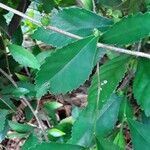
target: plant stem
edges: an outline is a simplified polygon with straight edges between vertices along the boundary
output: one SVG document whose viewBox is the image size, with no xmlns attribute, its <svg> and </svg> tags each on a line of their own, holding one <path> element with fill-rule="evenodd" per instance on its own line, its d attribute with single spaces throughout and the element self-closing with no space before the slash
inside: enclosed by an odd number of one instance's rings
<svg viewBox="0 0 150 150">
<path fill-rule="evenodd" d="M 141 52 L 133 51 L 126 49 L 116 47 L 101 43 L 98 43 L 97 46 L 98 48 L 102 48 L 117 52 L 122 53 L 129 54 L 127 55 L 132 55 L 138 57 L 142 57 L 150 59 L 150 54 L 145 53 Z M 25 14 L 10 7 L 8 7 L 8 6 L 1 3 L 0 4 L 0 8 L 2 8 L 20 16 L 24 18 L 25 19 L 30 20 L 30 21 L 38 26 L 42 26 L 42 24 L 38 21 L 26 15 Z M 63 30 L 53 26 L 49 26 L 45 28 L 48 29 L 49 29 L 55 32 L 58 32 L 59 33 L 75 39 L 79 39 L 77 40 L 84 38 L 80 36 L 79 36 Z"/>
<path fill-rule="evenodd" d="M 35 111 L 30 103 L 26 98 L 24 95 L 22 98 L 21 96 L 23 104 L 26 106 L 27 105 L 30 109 L 35 117 L 35 119 L 36 119 L 39 126 L 41 130 L 46 141 L 48 141 L 48 139 L 42 124 L 41 121 L 38 116 L 37 111 Z M 12 83 L 15 88 L 18 88 L 18 86 L 11 76 L 6 73 L 5 71 L 0 68 L 0 72 Z"/>
<path fill-rule="evenodd" d="M 39 120 L 38 114 L 33 108 L 31 104 L 29 102 L 25 97 L 22 97 L 22 98 L 27 105 L 30 109 L 35 117 L 35 119 L 36 119 L 41 130 L 43 134 L 46 141 L 48 141 L 48 139 L 42 124 L 40 118 Z"/>
<path fill-rule="evenodd" d="M 16 83 L 11 76 L 6 73 L 5 71 L 0 68 L 0 72 L 13 84 L 13 86 L 17 88 L 18 87 Z"/>
</svg>

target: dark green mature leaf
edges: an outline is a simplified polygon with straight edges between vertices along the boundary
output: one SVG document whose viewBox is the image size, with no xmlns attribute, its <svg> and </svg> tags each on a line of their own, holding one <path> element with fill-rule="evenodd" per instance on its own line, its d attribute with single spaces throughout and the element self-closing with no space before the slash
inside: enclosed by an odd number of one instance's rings
<svg viewBox="0 0 150 150">
<path fill-rule="evenodd" d="M 52 1 L 48 0 L 41 0 L 41 1 L 43 8 L 44 12 L 46 13 L 50 13 L 52 10 L 56 5 L 55 0 L 50 0 Z"/>
<path fill-rule="evenodd" d="M 121 2 L 122 4 L 122 0 L 96 0 L 97 3 L 101 5 L 112 6 L 118 6 Z"/>
<path fill-rule="evenodd" d="M 2 109 L 0 111 L 0 131 L 1 133 L 4 129 L 6 120 L 6 116 L 8 115 L 8 110 Z"/>
<path fill-rule="evenodd" d="M 106 30 L 112 23 L 113 22 L 109 19 L 96 15 L 96 14 L 81 8 L 75 7 L 69 7 L 71 8 L 66 8 L 61 10 L 56 13 L 53 13 L 51 21 L 51 25 L 59 28 L 72 33 L 79 35 L 84 37 L 92 34 L 93 33 L 93 29 L 96 28 L 102 31 Z M 52 45 L 56 47 L 61 47 L 73 41 L 75 41 L 75 39 L 70 38 L 64 35 L 42 28 L 38 28 L 35 32 L 32 37 L 35 39 L 39 40 L 48 44 Z"/>
<path fill-rule="evenodd" d="M 127 98 L 128 97 L 124 97 L 121 103 L 119 114 L 119 120 L 122 121 L 124 119 L 129 118 L 133 118 L 134 114 L 133 109 Z"/>
<path fill-rule="evenodd" d="M 45 61 L 46 58 L 51 55 L 52 51 L 43 51 L 36 56 L 36 57 L 40 64 L 42 65 Z"/>
<path fill-rule="evenodd" d="M 5 135 L 6 137 L 8 130 L 9 132 L 9 127 L 7 122 L 7 120 L 4 128 L 1 132 L 0 130 L 0 143 L 5 139 Z"/>
<path fill-rule="evenodd" d="M 150 146 L 150 126 L 147 124 L 143 124 L 139 122 L 131 120 L 127 121 L 129 122 L 129 124 L 131 135 L 133 146 L 135 150 L 141 150 L 141 149 L 145 150 L 149 150 Z"/>
<path fill-rule="evenodd" d="M 118 146 L 116 145 L 112 142 L 102 138 L 99 138 L 96 140 L 97 144 L 97 150 L 124 150 L 122 149 Z"/>
<path fill-rule="evenodd" d="M 38 73 L 36 79 L 36 85 L 38 89 L 42 89 L 42 92 L 40 91 L 42 94 L 46 94 L 44 93 L 49 90 L 52 93 L 58 94 L 63 93 L 65 93 L 72 90 L 76 88 L 85 82 L 85 81 L 89 76 L 92 70 L 94 62 L 94 58 L 96 53 L 96 50 L 97 38 L 92 36 L 87 38 L 86 38 L 70 44 L 62 48 L 57 50 L 48 57 L 46 58 L 45 63 L 41 66 L 41 70 Z"/>
<path fill-rule="evenodd" d="M 12 96 L 6 95 L 2 96 L 4 97 L 0 97 L 0 109 L 10 109 L 15 112 L 16 108 L 16 106 L 15 106 L 10 98 Z"/>
<path fill-rule="evenodd" d="M 38 69 L 40 68 L 40 64 L 39 63 L 32 53 L 27 50 L 24 48 L 20 46 L 14 44 L 10 44 L 8 47 L 10 52 L 13 57 L 18 63 L 27 67 L 32 67 L 30 68 Z"/>
<path fill-rule="evenodd" d="M 76 4 L 76 0 L 56 0 L 59 1 L 59 5 L 62 7 L 63 5 L 63 7 L 72 6 Z"/>
<path fill-rule="evenodd" d="M 110 102 L 107 103 L 111 95 L 115 90 L 120 81 L 123 77 L 126 71 L 127 64 L 129 59 L 130 58 L 125 55 L 124 55 L 117 57 L 109 61 L 102 66 L 100 68 L 100 78 L 102 86 L 102 91 L 100 92 L 100 96 L 99 105 L 97 102 L 97 94 L 98 88 L 97 73 L 94 77 L 92 81 L 92 84 L 89 90 L 88 95 L 88 105 L 81 113 L 75 123 L 72 130 L 72 137 L 69 142 L 69 143 L 83 145 L 87 147 L 90 145 L 94 137 L 94 128 L 97 118 L 95 118 L 97 113 L 103 110 L 104 112 L 105 107 L 101 107 L 105 104 L 107 106 L 109 106 Z M 116 113 L 117 112 L 119 101 L 118 102 L 114 100 L 114 102 L 112 104 L 113 107 L 108 107 L 112 109 L 106 111 L 110 112 L 108 111 L 112 110 L 115 110 L 114 108 L 116 108 Z M 107 118 L 103 118 L 108 122 L 110 118 L 107 115 Z M 114 115 L 112 121 L 114 123 L 116 119 Z M 109 82 L 106 84 L 104 84 L 104 80 L 106 80 Z M 104 131 L 108 130 L 106 128 L 102 130 Z M 103 108 L 102 110 L 100 109 Z M 110 130 L 110 125 L 109 128 Z M 115 73 L 115 77 L 114 75 Z M 98 107 L 98 111 L 97 109 Z"/>
<path fill-rule="evenodd" d="M 67 142 L 71 137 L 71 132 L 74 121 L 75 120 L 71 117 L 68 117 L 60 121 L 60 123 L 55 127 L 58 129 L 66 133 L 67 134 L 63 136 L 63 140 Z"/>
<path fill-rule="evenodd" d="M 28 150 L 29 148 L 34 146 L 38 144 L 39 142 L 39 141 L 36 135 L 32 134 L 27 138 L 27 139 L 21 149 L 22 150 Z"/>
<path fill-rule="evenodd" d="M 96 130 L 95 128 L 96 132 L 95 130 L 96 133 L 95 133 L 98 138 L 105 137 L 111 132 L 115 125 L 117 121 L 118 115 L 121 99 L 121 98 L 114 94 L 110 97 L 110 98 L 104 106 L 103 104 L 102 110 L 101 108 L 97 115 Z"/>
<path fill-rule="evenodd" d="M 11 129 L 17 132 L 24 133 L 29 132 L 33 130 L 33 127 L 29 125 L 25 124 L 22 124 L 17 122 L 11 121 L 8 122 Z"/>
<path fill-rule="evenodd" d="M 6 18 L 5 20 L 4 16 L 0 15 L 0 30 L 4 31 L 6 34 L 8 30 L 7 22 L 6 24 Z"/>
<path fill-rule="evenodd" d="M 126 55 L 122 55 L 117 57 L 107 62 L 102 66 L 100 68 L 100 75 L 101 85 L 100 100 L 99 107 L 103 106 L 104 103 L 109 99 L 110 95 L 114 92 L 117 87 L 119 83 L 123 78 L 127 70 L 128 64 L 130 57 Z M 98 85 L 97 77 L 96 77 L 94 82 L 93 83 L 93 87 Z M 96 100 L 96 97 L 95 98 Z"/>
<path fill-rule="evenodd" d="M 150 125 L 150 117 L 147 117 L 143 111 L 141 115 L 141 120 L 143 124 L 147 124 Z"/>
<path fill-rule="evenodd" d="M 91 143 L 94 138 L 94 128 L 96 117 L 95 119 L 96 115 L 96 100 L 95 102 L 93 98 L 93 105 L 91 104 L 86 107 L 80 114 L 73 126 L 72 131 L 72 136 L 70 140 L 69 139 L 69 143 L 73 144 L 77 144 L 83 146 L 89 147 Z M 96 91 L 94 91 L 94 94 L 96 94 Z"/>
<path fill-rule="evenodd" d="M 134 81 L 133 90 L 133 92 L 138 104 L 143 108 L 146 115 L 149 116 L 150 116 L 150 98 L 149 100 L 150 96 L 150 71 L 149 67 L 150 65 L 150 61 L 146 59 L 141 58 L 139 61 L 139 62 L 136 74 Z"/>
<path fill-rule="evenodd" d="M 107 31 L 102 35 L 101 40 L 103 42 L 109 44 L 123 45 L 127 44 L 131 44 L 140 40 L 145 37 L 147 37 L 150 33 L 150 13 L 148 12 L 149 13 L 141 14 L 141 13 L 136 15 L 130 16 L 127 17 L 122 19 L 122 20 L 115 24 Z"/>
<path fill-rule="evenodd" d="M 12 42 L 13 44 L 22 45 L 23 39 L 23 34 L 21 28 L 22 27 L 18 27 L 14 34 L 13 34 L 12 38 Z"/>
<path fill-rule="evenodd" d="M 52 143 L 44 143 L 38 144 L 34 147 L 33 147 L 28 150 L 85 150 L 85 148 L 75 145 L 67 144 L 54 143 L 50 142 Z"/>
</svg>

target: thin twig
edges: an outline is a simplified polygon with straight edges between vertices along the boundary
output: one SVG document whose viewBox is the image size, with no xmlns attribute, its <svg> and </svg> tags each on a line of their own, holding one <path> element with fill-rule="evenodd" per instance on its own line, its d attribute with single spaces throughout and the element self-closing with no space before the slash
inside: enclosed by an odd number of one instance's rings
<svg viewBox="0 0 150 150">
<path fill-rule="evenodd" d="M 99 61 L 97 64 L 97 77 L 98 83 L 97 87 L 98 85 L 97 98 L 97 108 L 99 104 L 100 94 L 101 89 L 100 76 L 99 65 Z"/>
<path fill-rule="evenodd" d="M 22 101 L 26 107 L 26 104 L 30 109 L 35 117 L 35 119 L 36 119 L 41 130 L 43 134 L 46 141 L 48 141 L 48 139 L 42 124 L 40 119 L 39 118 L 37 113 L 33 108 L 29 101 L 24 97 L 26 96 L 21 97 L 23 100 Z M 0 68 L 0 72 L 12 83 L 15 88 L 18 88 L 18 86 L 11 76 L 6 73 L 5 71 Z"/>
<path fill-rule="evenodd" d="M 101 43 L 98 43 L 97 46 L 98 48 L 102 48 L 117 52 L 121 53 L 125 53 L 126 54 L 135 56 L 140 57 L 142 57 L 150 59 L 150 54 L 145 53 L 141 52 L 133 51 L 121 48 L 116 47 Z M 0 4 L 0 8 L 2 8 L 20 16 L 24 18 L 25 19 L 30 20 L 30 21 L 38 26 L 42 26 L 42 24 L 38 21 L 28 16 L 23 13 L 20 12 L 16 10 L 1 3 Z M 56 27 L 51 26 L 47 26 L 49 27 L 46 27 L 46 29 L 49 29 L 55 32 L 58 32 L 59 33 L 75 39 L 79 39 L 78 40 L 83 38 L 83 37 L 76 35 L 66 31 L 60 29 Z"/>
<path fill-rule="evenodd" d="M 12 77 L 8 75 L 5 71 L 0 68 L 0 72 L 11 82 L 14 86 L 15 87 L 17 88 L 18 87 L 16 83 L 12 78 Z"/>
<path fill-rule="evenodd" d="M 96 12 L 96 7 L 95 0 L 92 0 L 93 10 L 93 12 L 97 13 Z"/>
<path fill-rule="evenodd" d="M 22 98 L 27 105 L 30 109 L 35 117 L 35 119 L 36 119 L 41 130 L 43 134 L 46 141 L 48 141 L 48 138 L 46 134 L 40 119 L 39 118 L 37 113 L 33 108 L 29 102 L 25 97 L 22 97 Z"/>
</svg>

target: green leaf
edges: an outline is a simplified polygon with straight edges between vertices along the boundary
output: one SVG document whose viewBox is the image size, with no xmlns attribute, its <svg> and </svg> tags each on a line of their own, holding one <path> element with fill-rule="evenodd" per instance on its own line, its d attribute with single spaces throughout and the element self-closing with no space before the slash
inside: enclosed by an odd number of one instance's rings
<svg viewBox="0 0 150 150">
<path fill-rule="evenodd" d="M 56 6 L 55 0 L 50 0 L 52 1 L 46 0 L 42 0 L 42 4 L 44 12 L 46 13 L 50 13 L 55 6 Z"/>
<path fill-rule="evenodd" d="M 65 133 L 58 129 L 54 128 L 50 129 L 48 131 L 48 136 L 59 137 L 60 137 L 65 135 Z"/>
<path fill-rule="evenodd" d="M 20 139 L 25 138 L 29 135 L 26 133 L 19 133 L 15 132 L 11 132 L 7 134 L 7 138 L 10 139 L 14 139 L 12 140 L 16 139 Z"/>
<path fill-rule="evenodd" d="M 116 145 L 112 142 L 102 138 L 99 138 L 96 140 L 97 144 L 97 150 L 124 150 L 122 149 Z"/>
<path fill-rule="evenodd" d="M 122 98 L 118 97 L 118 96 L 114 94 L 109 98 L 111 99 L 107 100 L 107 103 L 103 105 L 102 109 L 100 109 L 99 113 L 98 111 L 97 118 L 98 118 L 96 124 L 95 133 L 98 138 L 105 137 L 111 132 L 115 125 L 117 121 L 118 115 L 119 110 L 121 101 Z"/>
<path fill-rule="evenodd" d="M 85 150 L 85 148 L 75 145 L 67 144 L 54 143 L 50 142 L 52 143 L 44 143 L 38 144 L 34 147 L 30 148 L 30 150 Z"/>
<path fill-rule="evenodd" d="M 143 124 L 147 124 L 150 125 L 150 117 L 147 117 L 143 111 L 141 115 L 141 120 Z"/>
<path fill-rule="evenodd" d="M 97 0 L 97 3 L 101 5 L 112 6 L 118 6 L 121 2 L 122 4 L 122 0 Z"/>
<path fill-rule="evenodd" d="M 25 88 L 20 87 L 18 88 L 17 88 L 12 92 L 13 96 L 18 97 L 24 96 L 26 94 L 30 92 L 29 90 Z"/>
<path fill-rule="evenodd" d="M 2 15 L 0 15 L 0 32 L 1 30 L 8 34 L 8 28 L 5 17 Z"/>
<path fill-rule="evenodd" d="M 119 120 L 122 121 L 123 121 L 124 118 L 126 120 L 128 118 L 133 118 L 134 114 L 133 109 L 127 98 L 128 97 L 124 97 L 121 103 L 119 115 Z"/>
<path fill-rule="evenodd" d="M 30 135 L 25 142 L 21 149 L 22 150 L 27 150 L 31 147 L 37 145 L 39 142 L 37 136 L 33 134 L 30 134 Z"/>
<path fill-rule="evenodd" d="M 12 43 L 15 44 L 20 45 L 21 47 L 23 40 L 23 35 L 20 25 L 15 32 L 12 37 Z"/>
<path fill-rule="evenodd" d="M 102 31 L 106 30 L 112 23 L 113 22 L 109 19 L 99 16 L 92 12 L 87 10 L 76 7 L 71 7 L 69 8 L 65 8 L 57 12 L 58 13 L 54 12 L 52 15 L 51 21 L 51 25 L 59 28 L 72 33 L 85 37 L 90 35 L 93 33 L 93 29 L 96 28 Z M 61 47 L 66 45 L 71 42 L 75 41 L 75 39 L 70 38 L 67 36 L 42 28 L 38 28 L 34 33 L 32 36 L 33 38 L 41 41 L 47 44 L 53 45 L 53 46 L 57 47 Z"/>
<path fill-rule="evenodd" d="M 112 94 L 115 90 L 120 81 L 123 77 L 126 71 L 127 64 L 130 58 L 125 55 L 121 55 L 121 56 L 115 58 L 109 61 L 100 67 L 100 80 L 102 85 L 101 87 L 102 89 L 100 93 L 100 99 L 98 104 L 97 101 L 97 97 L 98 87 L 97 74 L 93 77 L 92 84 L 88 92 L 88 104 L 86 108 L 82 111 L 74 124 L 72 131 L 72 137 L 69 142 L 69 143 L 83 145 L 87 147 L 90 145 L 94 137 L 94 129 L 97 118 L 96 119 L 97 112 L 102 112 L 101 107 L 104 111 L 106 106 L 110 106 L 111 103 L 110 103 L 109 99 Z M 116 114 L 120 102 L 111 100 L 112 104 L 113 107 L 108 107 L 113 109 L 109 110 L 108 108 L 108 111 L 115 110 L 114 108 L 116 107 Z M 103 117 L 104 120 L 105 118 L 107 122 L 107 124 L 110 118 L 106 116 L 108 118 Z M 105 84 L 104 83 L 105 79 L 109 83 Z M 113 116 L 114 118 L 113 117 L 114 121 L 116 119 L 115 117 L 117 116 Z M 105 103 L 105 107 L 103 107 Z M 109 128 L 110 130 L 110 125 Z M 102 130 L 105 131 L 107 130 Z"/>
<path fill-rule="evenodd" d="M 44 108 L 47 112 L 51 113 L 52 110 L 53 112 L 57 110 L 59 108 L 63 106 L 61 103 L 55 101 L 51 102 L 53 101 L 49 101 L 45 103 L 44 104 Z"/>
<path fill-rule="evenodd" d="M 100 100 L 99 107 L 103 106 L 104 103 L 109 99 L 110 95 L 114 92 L 118 85 L 120 83 L 124 76 L 127 70 L 129 59 L 130 61 L 130 57 L 126 55 L 120 55 L 120 56 L 113 58 L 115 59 L 110 60 L 100 67 L 100 75 L 101 85 Z M 93 88 L 96 88 L 97 84 L 98 84 L 97 77 L 95 77 L 93 84 Z M 96 100 L 96 97 L 95 98 Z"/>
<path fill-rule="evenodd" d="M 93 8 L 93 4 L 92 0 L 80 0 L 82 3 L 83 8 L 87 9 L 88 10 L 92 10 Z"/>
<path fill-rule="evenodd" d="M 1 133 L 4 129 L 6 121 L 6 117 L 8 114 L 8 110 L 2 109 L 0 111 L 0 122 L 1 120 L 0 127 L 0 131 Z"/>
<path fill-rule="evenodd" d="M 71 117 L 68 117 L 60 121 L 60 123 L 55 127 L 58 129 L 66 133 L 63 137 L 64 140 L 67 141 L 71 138 L 71 132 L 74 121 L 75 120 Z"/>
<path fill-rule="evenodd" d="M 6 121 L 4 128 L 1 132 L 0 130 L 0 143 L 4 140 L 7 134 L 7 133 L 9 130 L 8 122 Z"/>
<path fill-rule="evenodd" d="M 40 64 L 42 65 L 45 61 L 46 58 L 51 55 L 52 51 L 44 51 L 40 53 L 36 56 L 36 57 Z"/>
<path fill-rule="evenodd" d="M 39 63 L 32 53 L 20 46 L 14 44 L 10 44 L 8 47 L 11 54 L 16 61 L 20 64 L 24 66 L 29 67 L 36 69 L 39 69 L 40 68 L 40 64 Z"/>
<path fill-rule="evenodd" d="M 26 76 L 18 73 L 15 73 L 15 74 L 20 81 L 24 81 L 25 82 L 30 81 L 29 77 Z"/>
<path fill-rule="evenodd" d="M 1 97 L 0 98 L 0 108 L 3 109 L 10 109 L 15 112 L 16 110 L 16 106 L 15 106 L 10 98 L 12 97 L 8 95 L 9 96 L 5 95 Z"/>
<path fill-rule="evenodd" d="M 122 19 L 122 20 L 115 24 L 107 31 L 103 34 L 101 38 L 101 42 L 109 44 L 124 45 L 128 44 L 132 44 L 132 43 L 140 41 L 143 38 L 147 37 L 150 33 L 150 13 L 148 12 L 149 13 L 142 14 L 140 13 L 136 15 L 130 16 L 127 17 Z"/>
<path fill-rule="evenodd" d="M 150 98 L 149 100 L 150 96 L 150 71 L 149 67 L 150 65 L 150 61 L 147 59 L 141 58 L 140 60 L 139 58 L 138 65 L 136 75 L 134 81 L 133 88 L 133 92 L 138 104 L 140 105 L 142 109 L 144 109 L 145 114 L 148 116 L 150 116 Z"/>
<path fill-rule="evenodd" d="M 76 0 L 57 0 L 55 1 L 59 1 L 59 5 L 62 7 L 63 6 L 64 7 L 68 6 L 72 6 L 76 4 Z"/>
<path fill-rule="evenodd" d="M 133 148 L 136 150 L 141 150 L 141 149 L 145 150 L 149 150 L 150 146 L 150 126 L 147 124 L 143 124 L 139 122 L 131 120 L 128 121 L 131 134 L 132 141 L 133 145 Z"/>
<path fill-rule="evenodd" d="M 11 129 L 15 131 L 20 133 L 24 133 L 28 132 L 33 131 L 33 127 L 26 124 L 22 124 L 17 122 L 11 121 L 8 122 Z"/>
<path fill-rule="evenodd" d="M 126 146 L 125 142 L 125 138 L 122 131 L 120 130 L 118 134 L 116 136 L 113 143 L 117 145 L 121 148 L 125 150 L 125 146 Z"/>
<path fill-rule="evenodd" d="M 92 36 L 85 39 L 83 39 L 68 45 L 62 48 L 57 50 L 48 57 L 46 58 L 45 62 L 41 67 L 41 69 L 38 73 L 36 79 L 36 85 L 37 89 L 42 89 L 42 92 L 39 90 L 42 94 L 39 95 L 41 95 L 45 94 L 48 90 L 52 93 L 56 94 L 65 93 L 74 89 L 78 87 L 85 82 L 85 81 L 89 76 L 91 72 L 93 67 L 94 59 L 96 52 L 96 50 L 97 38 Z"/>
<path fill-rule="evenodd" d="M 58 120 L 56 114 L 57 109 L 58 109 L 63 106 L 62 104 L 54 101 L 49 101 L 45 103 L 44 104 L 44 109 L 48 115 L 52 120 L 53 122 L 54 120 L 54 124 L 55 123 L 59 122 L 56 120 Z"/>
</svg>

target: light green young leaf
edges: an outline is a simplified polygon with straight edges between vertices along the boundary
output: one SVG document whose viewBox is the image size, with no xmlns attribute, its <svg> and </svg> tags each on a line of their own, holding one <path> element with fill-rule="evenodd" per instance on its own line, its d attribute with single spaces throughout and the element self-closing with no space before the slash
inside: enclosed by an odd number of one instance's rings
<svg viewBox="0 0 150 150">
<path fill-rule="evenodd" d="M 136 75 L 134 81 L 133 88 L 133 92 L 138 104 L 140 105 L 142 109 L 144 109 L 145 114 L 148 116 L 150 116 L 150 98 L 149 100 L 150 96 L 150 71 L 149 67 L 150 65 L 150 61 L 146 59 L 141 58 L 140 60 L 139 58 L 138 65 Z"/>
<path fill-rule="evenodd" d="M 93 4 L 92 0 L 80 0 L 82 4 L 82 7 L 88 10 L 93 10 Z"/>
<path fill-rule="evenodd" d="M 57 110 L 59 108 L 63 106 L 61 103 L 54 101 L 49 101 L 45 103 L 44 104 L 44 108 L 47 112 L 51 113 L 52 110 L 53 112 Z"/>
<path fill-rule="evenodd" d="M 50 142 L 52 143 L 44 143 L 38 144 L 34 147 L 32 147 L 28 150 L 85 150 L 85 148 L 75 145 L 68 144 L 54 143 Z"/>
<path fill-rule="evenodd" d="M 133 147 L 135 150 L 139 150 L 143 149 L 144 150 L 149 150 L 150 146 L 150 126 L 147 124 L 143 124 L 139 122 L 135 121 L 134 121 L 130 119 L 128 122 L 131 134 L 132 142 L 133 143 Z"/>
<path fill-rule="evenodd" d="M 55 11 L 52 15 L 51 21 L 51 25 L 59 28 L 72 33 L 85 37 L 90 35 L 93 33 L 93 29 L 96 28 L 102 31 L 106 30 L 112 23 L 112 22 L 110 19 L 99 16 L 96 14 L 90 11 L 76 7 L 71 7 L 69 8 L 65 8 L 61 10 L 60 10 L 56 13 Z M 52 45 L 56 47 L 61 47 L 66 45 L 71 42 L 75 41 L 75 39 L 73 39 L 59 33 L 54 32 L 43 28 L 38 28 L 34 33 L 32 37 L 35 39 L 39 40 L 48 44 Z"/>
<path fill-rule="evenodd" d="M 40 64 L 39 63 L 33 54 L 26 49 L 20 46 L 14 44 L 10 44 L 8 47 L 11 54 L 15 60 L 16 61 L 20 64 L 24 66 L 29 67 L 36 69 L 39 69 L 40 68 Z"/>
<path fill-rule="evenodd" d="M 48 134 L 49 136 L 58 137 L 64 136 L 66 134 L 64 132 L 58 129 L 54 128 L 48 130 Z"/>
<path fill-rule="evenodd" d="M 113 143 L 117 145 L 124 150 L 125 150 L 126 143 L 125 142 L 125 138 L 122 131 L 120 130 L 116 136 Z"/>
<path fill-rule="evenodd" d="M 52 93 L 56 94 L 65 93 L 74 89 L 78 87 L 85 82 L 85 81 L 89 76 L 92 70 L 94 62 L 94 59 L 96 52 L 97 37 L 92 36 L 75 42 L 68 45 L 62 48 L 57 50 L 48 57 L 46 58 L 45 63 L 41 66 L 41 70 L 37 73 L 36 82 L 36 86 L 38 90 L 39 88 L 40 94 L 37 95 L 42 95 L 49 91 Z"/>
<path fill-rule="evenodd" d="M 143 38 L 147 37 L 150 33 L 150 14 L 149 12 L 144 14 L 140 13 L 136 15 L 130 16 L 127 17 L 122 19 L 122 20 L 115 24 L 107 31 L 103 34 L 101 38 L 101 42 L 103 42 L 109 44 L 124 45 L 128 44 L 132 44 L 132 43 L 140 41 Z"/>
</svg>

